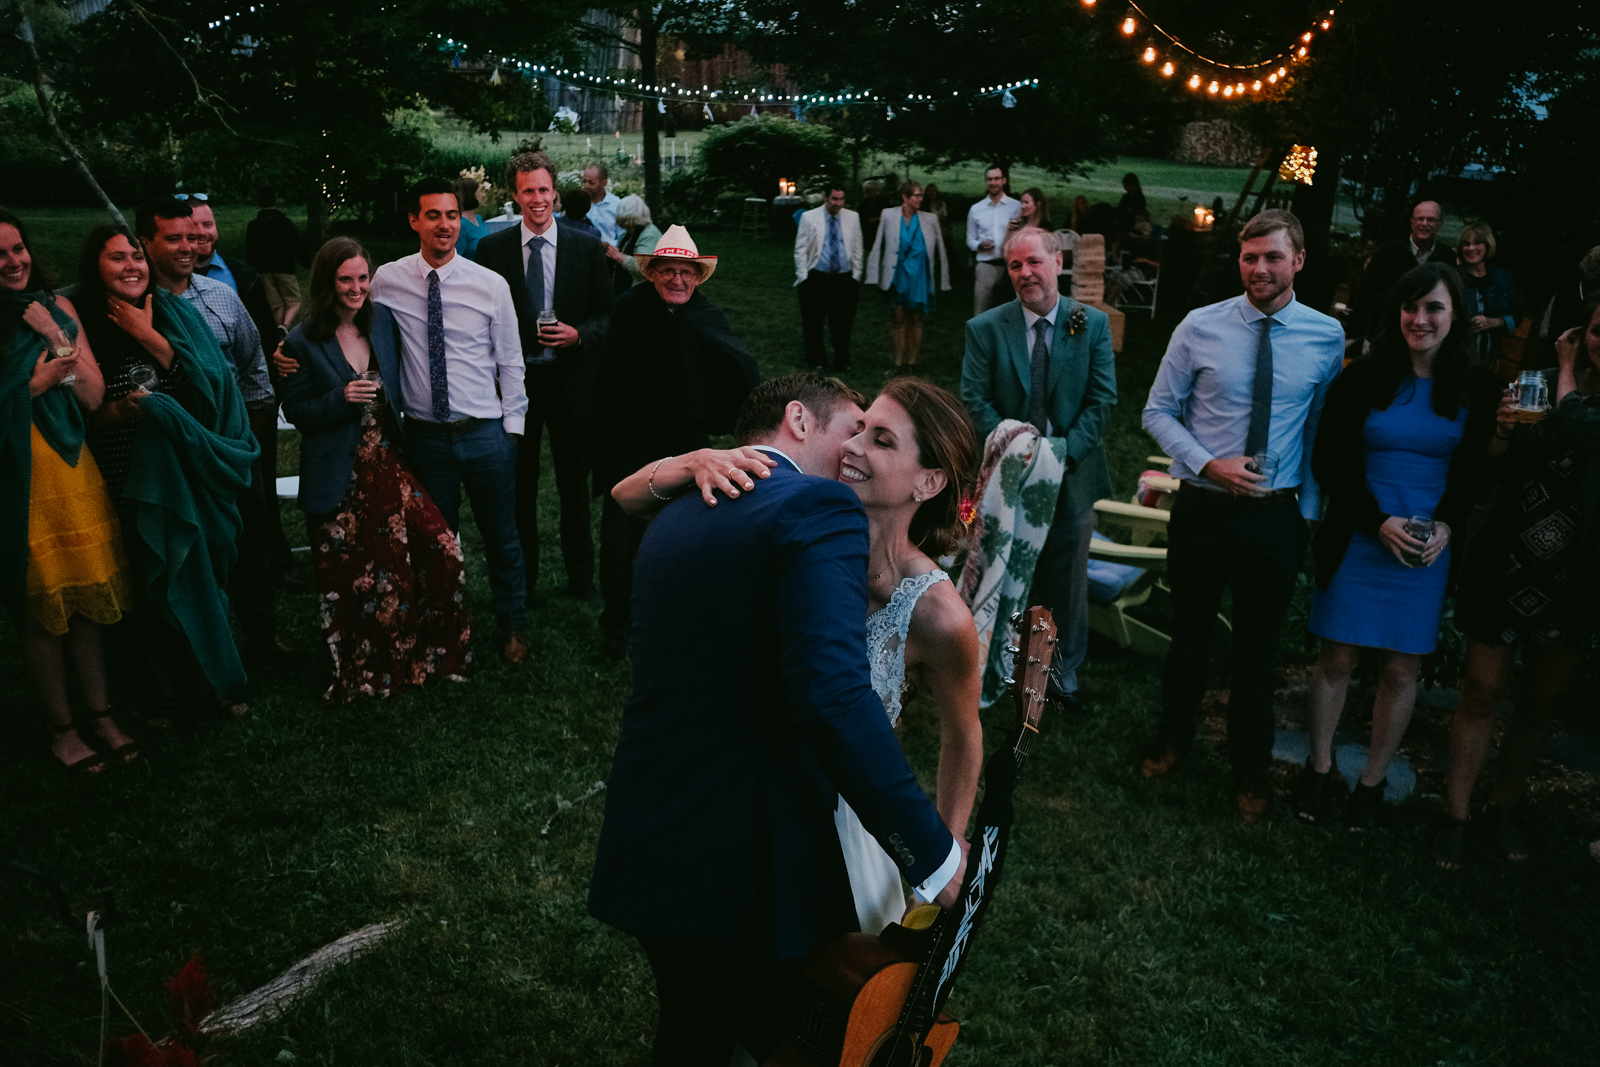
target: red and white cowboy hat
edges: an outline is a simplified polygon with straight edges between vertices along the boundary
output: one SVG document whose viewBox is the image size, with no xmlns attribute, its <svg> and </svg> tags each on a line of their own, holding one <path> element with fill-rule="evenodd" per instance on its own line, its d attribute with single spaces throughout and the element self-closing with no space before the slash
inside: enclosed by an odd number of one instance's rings
<svg viewBox="0 0 1600 1067">
<path fill-rule="evenodd" d="M 700 264 L 702 268 L 701 282 L 708 280 L 717 266 L 717 256 L 702 256 L 684 226 L 674 224 L 669 228 L 658 241 L 654 249 L 647 253 L 634 253 L 641 270 L 648 270 L 653 259 L 658 258 L 669 260 L 691 261 Z"/>
</svg>

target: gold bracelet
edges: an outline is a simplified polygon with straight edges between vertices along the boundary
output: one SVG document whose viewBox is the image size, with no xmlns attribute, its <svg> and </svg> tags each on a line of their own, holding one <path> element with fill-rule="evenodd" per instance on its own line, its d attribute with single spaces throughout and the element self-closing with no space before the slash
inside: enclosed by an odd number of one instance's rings
<svg viewBox="0 0 1600 1067">
<path fill-rule="evenodd" d="M 654 498 L 664 502 L 670 502 L 674 497 L 663 495 L 654 488 L 653 481 L 654 477 L 662 464 L 672 457 L 670 456 L 661 458 L 653 467 L 650 474 L 647 479 L 647 487 Z"/>
</svg>

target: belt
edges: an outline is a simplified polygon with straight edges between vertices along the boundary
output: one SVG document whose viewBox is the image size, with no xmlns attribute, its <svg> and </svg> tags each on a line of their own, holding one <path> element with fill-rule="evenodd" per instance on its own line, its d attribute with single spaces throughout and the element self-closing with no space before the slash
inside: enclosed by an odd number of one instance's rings
<svg viewBox="0 0 1600 1067">
<path fill-rule="evenodd" d="M 1198 498 L 1230 503 L 1239 507 L 1258 507 L 1271 505 L 1283 499 L 1294 499 L 1298 497 L 1299 487 L 1294 487 L 1271 490 L 1261 495 L 1236 495 L 1224 490 L 1207 488 L 1191 481 L 1184 480 L 1179 483 L 1179 495 L 1193 496 Z"/>
<path fill-rule="evenodd" d="M 420 429 L 451 435 L 468 432 L 492 421 L 487 419 L 470 417 L 444 422 L 437 422 L 409 416 L 405 421 L 405 429 L 409 431 Z"/>
</svg>

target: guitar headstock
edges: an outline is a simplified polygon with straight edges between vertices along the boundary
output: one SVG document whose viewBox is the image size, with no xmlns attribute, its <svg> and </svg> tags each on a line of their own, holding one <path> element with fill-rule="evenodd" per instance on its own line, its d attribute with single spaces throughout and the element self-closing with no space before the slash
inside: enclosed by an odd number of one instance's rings
<svg viewBox="0 0 1600 1067">
<path fill-rule="evenodd" d="M 1020 728 L 1019 747 L 1036 736 L 1046 697 L 1049 670 L 1055 653 L 1057 630 L 1051 610 L 1040 606 L 1035 606 L 1011 616 L 1017 631 L 1017 644 L 1008 649 L 1014 657 L 1013 673 L 1009 685 L 1017 707 Z"/>
</svg>

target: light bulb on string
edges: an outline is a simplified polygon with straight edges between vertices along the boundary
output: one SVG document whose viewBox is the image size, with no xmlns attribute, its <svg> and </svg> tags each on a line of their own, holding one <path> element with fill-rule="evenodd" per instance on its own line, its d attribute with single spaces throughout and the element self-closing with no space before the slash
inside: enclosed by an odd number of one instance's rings
<svg viewBox="0 0 1600 1067">
<path fill-rule="evenodd" d="M 1175 71 L 1174 65 L 1169 60 L 1161 67 L 1161 72 L 1164 76 L 1171 77 Z"/>
<path fill-rule="evenodd" d="M 1143 61 L 1148 64 L 1154 62 L 1157 57 L 1155 48 L 1148 44 L 1142 55 Z"/>
<path fill-rule="evenodd" d="M 1188 86 L 1192 89 L 1198 89 L 1201 84 L 1201 79 L 1199 75 L 1195 73 L 1188 81 Z"/>
<path fill-rule="evenodd" d="M 1213 94 L 1218 93 L 1220 87 L 1217 81 L 1213 80 L 1209 84 L 1207 88 L 1208 93 Z"/>
<path fill-rule="evenodd" d="M 1131 36 L 1137 31 L 1137 22 L 1131 14 L 1126 16 L 1121 25 L 1121 32 L 1126 36 Z"/>
<path fill-rule="evenodd" d="M 1259 79 L 1253 82 L 1252 89 L 1258 92 L 1262 89 L 1262 83 Z"/>
</svg>

